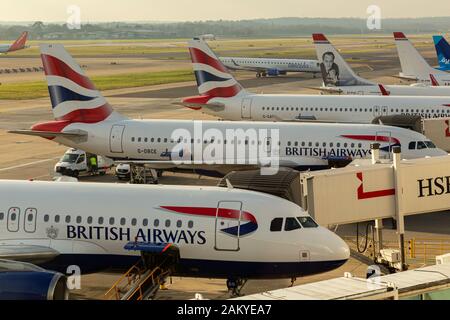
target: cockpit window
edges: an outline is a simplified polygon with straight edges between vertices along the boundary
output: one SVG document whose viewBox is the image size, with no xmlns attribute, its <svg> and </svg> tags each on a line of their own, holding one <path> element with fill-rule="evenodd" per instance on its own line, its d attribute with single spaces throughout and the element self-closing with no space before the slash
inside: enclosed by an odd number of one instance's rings
<svg viewBox="0 0 450 320">
<path fill-rule="evenodd" d="M 304 228 L 314 228 L 318 227 L 317 223 L 310 217 L 297 217 L 298 220 Z"/>
<path fill-rule="evenodd" d="M 425 145 L 429 148 L 436 148 L 436 145 L 431 141 L 425 141 L 425 143 L 424 141 Z"/>
<path fill-rule="evenodd" d="M 281 231 L 283 222 L 283 218 L 275 218 L 271 221 L 270 230 L 271 231 Z"/>
<path fill-rule="evenodd" d="M 415 150 L 416 148 L 416 141 L 411 141 L 413 142 L 410 142 L 408 147 L 410 151 L 411 150 Z"/>
<path fill-rule="evenodd" d="M 425 149 L 427 148 L 426 144 L 422 141 L 418 141 L 417 144 L 417 148 L 418 150 Z"/>
<path fill-rule="evenodd" d="M 288 217 L 287 219 L 286 217 L 286 221 L 284 229 L 286 231 L 291 231 L 296 229 L 300 229 L 301 227 L 300 223 L 299 222 L 296 218 L 292 217 Z"/>
</svg>

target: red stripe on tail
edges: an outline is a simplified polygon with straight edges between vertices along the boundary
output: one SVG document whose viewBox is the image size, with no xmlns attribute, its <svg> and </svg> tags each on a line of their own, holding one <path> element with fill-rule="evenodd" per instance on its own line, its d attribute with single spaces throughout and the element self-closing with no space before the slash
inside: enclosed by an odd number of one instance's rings
<svg viewBox="0 0 450 320">
<path fill-rule="evenodd" d="M 41 56 L 45 72 L 46 75 L 57 76 L 63 77 L 68 79 L 87 89 L 96 90 L 94 85 L 87 76 L 82 75 L 75 71 L 69 66 L 64 62 L 53 56 L 47 55 L 42 53 Z"/>
<path fill-rule="evenodd" d="M 113 111 L 110 105 L 107 102 L 106 104 L 94 109 L 80 109 L 72 111 L 57 119 L 58 120 L 66 120 L 72 122 L 91 123 L 95 123 L 100 122 L 106 119 Z"/>
<path fill-rule="evenodd" d="M 191 57 L 193 63 L 199 63 L 208 65 L 220 71 L 225 73 L 229 73 L 229 72 L 223 65 L 220 61 L 211 57 L 202 51 L 196 48 L 190 47 L 189 49 Z"/>
</svg>

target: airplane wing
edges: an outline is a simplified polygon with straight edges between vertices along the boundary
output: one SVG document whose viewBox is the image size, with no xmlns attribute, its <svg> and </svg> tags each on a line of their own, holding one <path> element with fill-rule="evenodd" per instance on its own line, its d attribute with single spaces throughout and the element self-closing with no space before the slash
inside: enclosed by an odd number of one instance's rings
<svg viewBox="0 0 450 320">
<path fill-rule="evenodd" d="M 340 89 L 335 87 L 313 87 L 303 86 L 302 88 L 315 90 L 330 93 L 340 94 L 344 91 Z"/>
<path fill-rule="evenodd" d="M 180 101 L 182 102 L 173 102 L 172 104 L 185 107 L 196 108 L 207 108 L 212 110 L 213 111 L 220 111 L 224 110 L 225 106 L 224 104 L 220 103 L 208 103 L 190 102 L 186 102 Z"/>
<path fill-rule="evenodd" d="M 27 135 L 43 137 L 44 138 L 51 138 L 58 137 L 73 138 L 86 137 L 88 133 L 82 132 L 57 132 L 47 131 L 25 130 L 11 130 L 7 132 L 9 133 Z"/>
<path fill-rule="evenodd" d="M 52 260 L 59 255 L 59 252 L 49 247 L 34 245 L 27 245 L 0 245 L 0 259 L 11 260 L 33 263 L 37 264 Z"/>
<path fill-rule="evenodd" d="M 420 80 L 416 77 L 401 76 L 399 75 L 391 75 L 391 77 L 396 78 L 402 80 L 413 81 L 417 81 Z"/>
</svg>

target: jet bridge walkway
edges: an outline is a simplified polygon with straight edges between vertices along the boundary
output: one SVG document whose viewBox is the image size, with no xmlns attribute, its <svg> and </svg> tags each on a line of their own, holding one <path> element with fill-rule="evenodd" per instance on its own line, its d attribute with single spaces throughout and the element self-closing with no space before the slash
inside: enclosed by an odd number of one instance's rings
<svg viewBox="0 0 450 320">
<path fill-rule="evenodd" d="M 123 275 L 118 279 L 105 295 L 106 299 L 125 300 L 148 300 L 154 298 L 159 288 L 171 274 L 179 259 L 179 249 L 171 244 L 162 243 L 158 244 L 141 242 L 129 242 L 125 247 L 126 250 L 141 251 L 141 259 L 135 264 Z"/>
</svg>

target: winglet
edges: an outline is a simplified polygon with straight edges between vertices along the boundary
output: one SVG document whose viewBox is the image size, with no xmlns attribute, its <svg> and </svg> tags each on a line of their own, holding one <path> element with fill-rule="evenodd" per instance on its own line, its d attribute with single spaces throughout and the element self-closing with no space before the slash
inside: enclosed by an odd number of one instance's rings
<svg viewBox="0 0 450 320">
<path fill-rule="evenodd" d="M 312 33 L 313 41 L 316 42 L 322 42 L 329 43 L 329 42 L 325 35 L 320 33 L 314 33 L 313 35 Z"/>
<path fill-rule="evenodd" d="M 392 33 L 394 34 L 394 39 L 397 40 L 408 40 L 406 36 L 405 36 L 403 32 L 396 32 Z"/>
<path fill-rule="evenodd" d="M 432 86 L 439 86 L 439 83 L 436 79 L 433 74 L 430 74 L 430 78 Z"/>
</svg>

